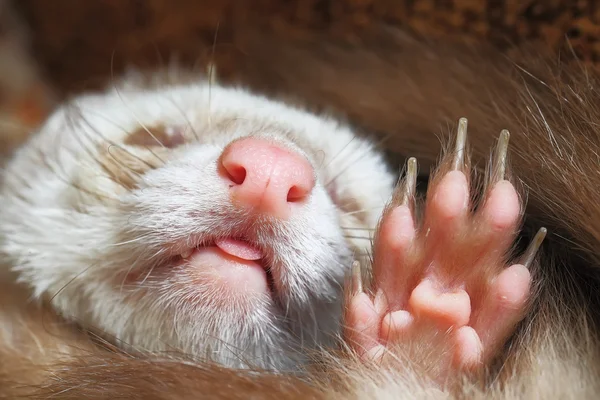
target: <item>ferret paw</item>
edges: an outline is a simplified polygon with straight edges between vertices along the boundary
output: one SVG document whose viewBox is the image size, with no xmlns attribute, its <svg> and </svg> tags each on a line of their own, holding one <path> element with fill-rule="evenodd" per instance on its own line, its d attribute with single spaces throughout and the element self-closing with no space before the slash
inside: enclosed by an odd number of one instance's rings
<svg viewBox="0 0 600 400">
<path fill-rule="evenodd" d="M 508 131 L 503 131 L 500 137 L 492 169 L 478 207 L 472 208 L 468 160 L 465 153 L 466 133 L 466 120 L 461 118 L 454 154 L 442 162 L 442 166 L 430 184 L 422 216 L 419 221 L 415 199 L 416 159 L 409 159 L 405 178 L 396 190 L 392 201 L 385 211 L 375 239 L 373 265 L 373 297 L 363 291 L 360 269 L 356 262 L 353 268 L 351 293 L 347 305 L 345 322 L 347 343 L 365 360 L 381 361 L 387 354 L 396 357 L 417 351 L 429 361 L 437 377 L 444 379 L 454 370 L 472 370 L 484 365 L 495 356 L 513 333 L 518 322 L 523 318 L 530 293 L 530 274 L 528 268 L 545 234 L 545 229 L 541 230 L 532 242 L 520 263 L 506 263 L 506 258 L 518 231 L 521 214 L 521 203 L 515 188 L 505 177 L 506 152 L 508 143 Z"/>
</svg>

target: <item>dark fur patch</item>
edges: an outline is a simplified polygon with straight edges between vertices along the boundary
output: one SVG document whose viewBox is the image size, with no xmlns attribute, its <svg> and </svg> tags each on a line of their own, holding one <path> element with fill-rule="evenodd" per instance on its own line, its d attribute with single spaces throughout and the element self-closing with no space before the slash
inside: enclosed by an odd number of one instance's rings
<svg viewBox="0 0 600 400">
<path fill-rule="evenodd" d="M 134 146 L 153 147 L 160 146 L 158 147 L 175 148 L 185 143 L 185 138 L 181 129 L 174 127 L 167 127 L 162 125 L 151 127 L 141 127 L 127 136 L 123 144 Z"/>
<path fill-rule="evenodd" d="M 148 171 L 159 167 L 163 164 L 163 160 L 167 155 L 164 148 L 148 149 L 133 152 L 122 147 L 116 146 L 110 146 L 103 145 L 99 150 L 98 163 L 111 180 L 128 190 L 132 190 L 136 188 L 140 177 Z"/>
</svg>

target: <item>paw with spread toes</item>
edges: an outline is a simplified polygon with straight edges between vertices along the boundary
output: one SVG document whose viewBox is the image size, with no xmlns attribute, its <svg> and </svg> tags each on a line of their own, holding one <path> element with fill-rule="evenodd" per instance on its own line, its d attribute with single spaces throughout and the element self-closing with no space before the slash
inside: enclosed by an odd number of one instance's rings
<svg viewBox="0 0 600 400">
<path fill-rule="evenodd" d="M 416 159 L 409 159 L 406 174 L 385 211 L 374 243 L 372 295 L 364 291 L 359 267 L 356 262 L 352 274 L 352 285 L 345 315 L 345 339 L 362 360 L 381 362 L 387 356 L 398 358 L 412 353 L 423 359 L 431 375 L 440 380 L 446 379 L 452 371 L 478 369 L 497 355 L 524 316 L 529 299 L 531 278 L 528 269 L 545 235 L 545 228 L 540 230 L 526 251 L 520 263 L 507 263 L 506 258 L 517 234 L 521 217 L 521 203 L 515 187 L 504 177 L 509 134 L 504 130 L 499 139 L 486 187 L 476 209 L 472 205 L 468 157 L 465 150 L 467 119 L 460 119 L 455 152 L 444 160 L 429 186 L 421 219 L 415 199 L 416 175 Z"/>
</svg>

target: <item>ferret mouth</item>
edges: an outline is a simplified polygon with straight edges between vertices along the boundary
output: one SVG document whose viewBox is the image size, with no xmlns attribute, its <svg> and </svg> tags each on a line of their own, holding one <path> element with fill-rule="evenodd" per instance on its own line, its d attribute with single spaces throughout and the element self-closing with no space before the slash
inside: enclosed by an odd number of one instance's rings
<svg viewBox="0 0 600 400">
<path fill-rule="evenodd" d="M 193 248 L 189 248 L 185 250 L 180 254 L 181 258 L 186 259 L 190 257 L 195 250 L 203 247 L 216 246 L 225 253 L 239 259 L 251 261 L 261 261 L 264 257 L 264 251 L 256 245 L 244 239 L 230 238 L 221 238 L 214 240 L 207 245 L 200 245 Z"/>
<path fill-rule="evenodd" d="M 270 264 L 263 248 L 243 238 L 225 237 L 227 238 L 217 238 L 192 248 L 187 248 L 177 255 L 183 267 L 189 270 L 207 273 L 214 278 L 227 282 L 229 286 L 239 290 L 248 291 L 269 291 L 273 296 L 276 287 Z"/>
</svg>

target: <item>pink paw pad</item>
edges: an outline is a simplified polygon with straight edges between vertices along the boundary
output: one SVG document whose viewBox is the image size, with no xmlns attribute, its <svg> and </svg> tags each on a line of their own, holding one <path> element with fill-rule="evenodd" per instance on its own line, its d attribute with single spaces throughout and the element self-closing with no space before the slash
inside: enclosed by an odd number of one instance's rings
<svg viewBox="0 0 600 400">
<path fill-rule="evenodd" d="M 380 361 L 387 352 L 392 353 L 399 348 L 427 348 L 430 340 L 447 350 L 430 359 L 438 379 L 443 380 L 454 371 L 477 368 L 491 360 L 511 336 L 525 313 L 530 292 L 530 274 L 528 268 L 545 234 L 545 228 L 540 231 L 526 252 L 524 263 L 510 264 L 505 260 L 516 236 L 521 216 L 521 203 L 514 186 L 504 178 L 508 132 L 503 131 L 499 140 L 493 167 L 479 206 L 475 209 L 471 203 L 469 175 L 465 158 L 466 120 L 461 119 L 454 157 L 444 161 L 440 179 L 434 179 L 428 190 L 422 221 L 416 220 L 416 160 L 409 159 L 406 176 L 395 192 L 393 200 L 384 213 L 375 241 L 373 269 L 373 296 L 363 292 L 359 273 L 353 272 L 353 291 L 346 309 L 345 331 L 347 343 L 365 360 Z"/>
</svg>

